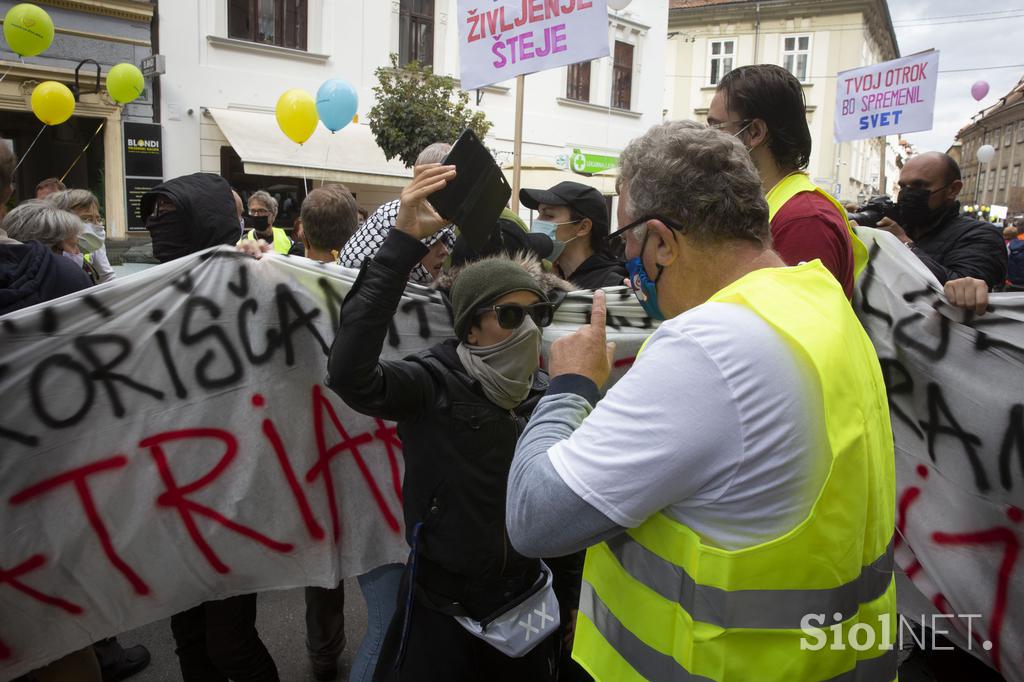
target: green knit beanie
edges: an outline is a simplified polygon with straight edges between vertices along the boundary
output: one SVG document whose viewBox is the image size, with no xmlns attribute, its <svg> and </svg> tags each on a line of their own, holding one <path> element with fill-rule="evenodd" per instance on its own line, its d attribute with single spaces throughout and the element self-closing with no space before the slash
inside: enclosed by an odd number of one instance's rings
<svg viewBox="0 0 1024 682">
<path fill-rule="evenodd" d="M 465 340 L 476 312 L 479 308 L 488 306 L 506 294 L 518 291 L 528 291 L 536 294 L 542 300 L 548 300 L 545 293 L 535 278 L 516 262 L 503 258 L 493 258 L 472 263 L 459 272 L 450 291 L 455 333 L 460 340 Z"/>
</svg>

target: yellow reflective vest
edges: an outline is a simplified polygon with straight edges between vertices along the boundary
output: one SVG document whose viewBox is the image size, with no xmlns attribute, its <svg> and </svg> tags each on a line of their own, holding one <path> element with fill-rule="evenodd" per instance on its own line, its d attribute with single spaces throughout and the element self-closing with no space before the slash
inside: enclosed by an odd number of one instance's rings
<svg viewBox="0 0 1024 682">
<path fill-rule="evenodd" d="M 688 680 L 731 682 L 886 682 L 896 679 L 896 610 L 893 553 L 895 491 L 894 452 L 886 394 L 876 353 L 839 285 L 818 260 L 793 267 L 758 269 L 715 294 L 710 300 L 745 305 L 777 330 L 813 380 L 824 406 L 827 447 L 819 455 L 831 462 L 826 479 L 809 514 L 798 526 L 781 536 L 739 551 L 707 545 L 699 534 L 660 512 L 620 536 L 590 548 L 587 553 L 573 655 L 597 681 Z"/>
<path fill-rule="evenodd" d="M 868 251 L 849 225 L 846 209 L 836 199 L 812 182 L 805 173 L 798 171 L 789 174 L 780 181 L 767 193 L 766 198 L 769 208 L 769 220 L 773 220 L 776 214 L 785 203 L 801 192 L 815 192 L 827 199 L 837 210 L 842 221 L 846 225 L 851 238 L 854 258 L 854 281 L 858 277 L 866 266 L 868 259 Z"/>
<path fill-rule="evenodd" d="M 287 254 L 292 246 L 292 242 L 283 228 L 272 227 L 273 241 L 272 245 L 275 252 L 283 254 Z M 255 230 L 250 230 L 246 235 L 245 239 L 255 240 Z"/>
</svg>

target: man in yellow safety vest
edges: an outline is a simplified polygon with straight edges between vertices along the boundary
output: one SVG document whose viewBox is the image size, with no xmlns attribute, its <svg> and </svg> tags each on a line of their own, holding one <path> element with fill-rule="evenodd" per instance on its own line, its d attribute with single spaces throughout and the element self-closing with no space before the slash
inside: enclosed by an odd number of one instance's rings
<svg viewBox="0 0 1024 682">
<path fill-rule="evenodd" d="M 251 229 L 243 233 L 243 238 L 239 241 L 261 239 L 271 244 L 275 252 L 282 254 L 288 254 L 293 244 L 284 229 L 273 226 L 278 210 L 278 201 L 264 190 L 258 190 L 251 195 L 248 202 L 249 215 L 261 223 L 266 222 L 260 227 Z"/>
<path fill-rule="evenodd" d="M 515 548 L 527 556 L 557 556 L 588 546 L 572 656 L 598 681 L 683 680 L 744 682 L 889 681 L 896 679 L 896 613 L 893 550 L 895 492 L 893 444 L 884 383 L 875 351 L 836 280 L 817 259 L 791 268 L 770 248 L 768 207 L 750 157 L 734 136 L 690 122 L 678 121 L 655 126 L 620 155 L 619 218 L 632 285 L 649 316 L 664 320 L 628 371 L 598 403 L 599 388 L 608 378 L 613 348 L 606 348 L 604 292 L 595 292 L 591 323 L 551 345 L 549 368 L 552 381 L 517 446 L 506 499 L 507 530 Z"/>
<path fill-rule="evenodd" d="M 867 250 L 850 229 L 845 209 L 833 197 L 810 180 L 805 172 L 810 157 L 812 141 L 806 118 L 806 106 L 801 83 L 788 70 L 776 65 L 765 64 L 740 67 L 722 77 L 708 111 L 708 125 L 736 136 L 747 148 L 760 177 L 768 203 L 773 247 L 786 264 L 794 265 L 817 258 L 840 282 L 848 298 L 852 298 L 854 280 L 867 261 Z"/>
</svg>

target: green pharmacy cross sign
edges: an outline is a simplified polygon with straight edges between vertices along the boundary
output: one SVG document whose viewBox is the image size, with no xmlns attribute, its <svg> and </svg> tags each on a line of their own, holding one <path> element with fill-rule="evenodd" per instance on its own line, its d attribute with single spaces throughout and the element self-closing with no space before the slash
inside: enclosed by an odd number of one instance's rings
<svg viewBox="0 0 1024 682">
<path fill-rule="evenodd" d="M 578 149 L 574 149 L 570 159 L 570 167 L 575 173 L 590 175 L 616 167 L 618 162 L 618 157 L 583 153 Z"/>
</svg>

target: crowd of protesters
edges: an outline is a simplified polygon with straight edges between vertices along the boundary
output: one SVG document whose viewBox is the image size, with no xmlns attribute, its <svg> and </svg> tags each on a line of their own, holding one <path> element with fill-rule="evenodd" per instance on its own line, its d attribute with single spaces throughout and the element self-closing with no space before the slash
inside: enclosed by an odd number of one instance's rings
<svg viewBox="0 0 1024 682">
<path fill-rule="evenodd" d="M 812 150 L 801 83 L 779 66 L 734 68 L 719 84 L 706 123 L 670 122 L 654 127 L 624 150 L 617 180 L 619 229 L 614 234 L 605 196 L 579 181 L 522 190 L 518 199 L 536 214 L 529 226 L 506 210 L 484 248 L 475 250 L 425 200 L 457 176 L 456 167 L 442 165 L 451 145 L 442 140 L 424 149 L 401 196 L 366 215 L 344 185 L 325 185 L 306 194 L 291 233 L 275 225 L 279 202 L 265 190 L 242 197 L 220 176 L 199 173 L 168 180 L 141 201 L 156 260 L 166 263 L 216 245 L 232 245 L 258 258 L 267 251 L 360 269 L 327 363 L 327 385 L 357 412 L 397 422 L 405 458 L 403 493 L 409 563 L 380 566 L 357 579 L 370 616 L 350 680 L 823 679 L 896 679 L 896 655 L 804 650 L 796 644 L 785 601 L 816 603 L 843 589 L 840 577 L 866 575 L 847 617 L 873 629 L 895 613 L 891 546 L 895 484 L 889 413 L 877 358 L 849 303 L 867 255 L 841 205 L 804 174 Z M 929 152 L 907 162 L 899 178 L 898 216 L 882 223 L 934 273 L 951 303 L 984 314 L 991 289 L 1024 285 L 1022 273 L 1023 242 L 1010 227 L 1003 235 L 960 211 L 961 171 L 950 156 Z M 0 315 L 113 280 L 97 197 L 49 177 L 3 218 L 0 234 Z M 170 619 L 184 680 L 278 680 L 278 669 L 256 631 L 257 594 L 200 604 Z M 403 360 L 380 359 L 389 323 L 409 282 L 440 289 L 453 317 L 452 339 Z M 623 380 L 601 398 L 612 356 L 604 335 L 605 288 L 629 284 L 650 318 L 663 321 Z M 314 677 L 335 680 L 345 640 L 343 587 L 306 589 L 306 642 Z M 121 680 L 147 665 L 149 653 L 108 639 L 33 673 L 37 679 Z M 525 600 L 554 605 L 559 627 L 525 647 L 479 637 Z M 552 346 L 547 371 L 538 365 L 543 331 L 568 290 L 595 290 L 590 322 Z M 0 204 L 10 197 L 14 155 L 0 144 Z M 700 633 L 694 621 L 711 622 L 719 634 Z"/>
</svg>

